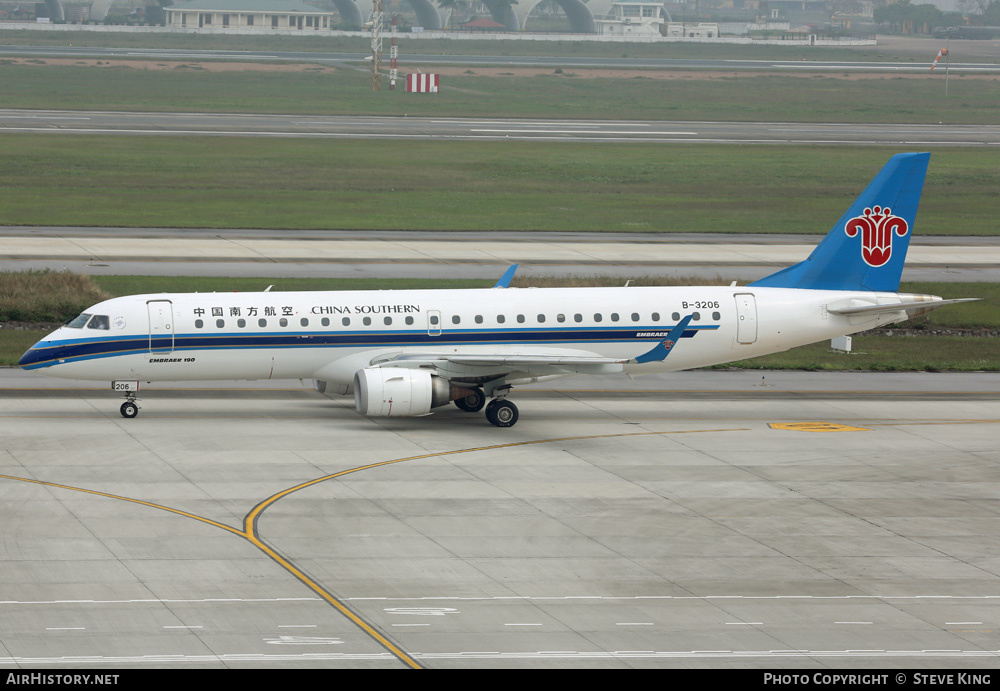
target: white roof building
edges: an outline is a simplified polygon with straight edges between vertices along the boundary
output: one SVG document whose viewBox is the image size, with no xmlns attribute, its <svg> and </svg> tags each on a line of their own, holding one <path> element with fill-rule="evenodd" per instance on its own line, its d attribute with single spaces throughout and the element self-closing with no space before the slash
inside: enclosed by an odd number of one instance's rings
<svg viewBox="0 0 1000 691">
<path fill-rule="evenodd" d="M 320 9 L 297 0 L 192 0 L 182 4 L 165 7 L 167 25 L 180 28 L 225 29 L 253 29 L 315 30 L 328 29 L 340 18 L 333 19 L 337 13 Z"/>
<path fill-rule="evenodd" d="M 662 2 L 655 2 L 644 0 L 627 0 L 612 3 L 610 12 L 603 17 L 594 17 L 598 35 L 635 36 L 661 36 L 661 26 L 666 20 Z"/>
</svg>

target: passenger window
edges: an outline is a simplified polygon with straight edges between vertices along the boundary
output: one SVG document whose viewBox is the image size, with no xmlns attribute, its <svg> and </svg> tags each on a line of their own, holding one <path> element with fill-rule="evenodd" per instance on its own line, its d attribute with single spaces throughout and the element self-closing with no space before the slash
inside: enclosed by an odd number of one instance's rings
<svg viewBox="0 0 1000 691">
<path fill-rule="evenodd" d="M 525 321 L 525 317 L 523 314 L 519 314 L 516 319 L 518 323 L 524 323 Z"/>
<path fill-rule="evenodd" d="M 680 314 L 677 312 L 673 312 L 671 316 L 672 320 L 676 322 L 680 320 Z"/>
<path fill-rule="evenodd" d="M 364 317 L 363 320 L 363 324 L 366 326 L 370 326 L 372 322 L 371 318 L 369 317 Z"/>
<path fill-rule="evenodd" d="M 599 313 L 595 313 L 594 316 L 594 321 L 597 322 L 601 322 L 603 319 L 603 315 Z"/>
<path fill-rule="evenodd" d="M 565 322 L 566 320 L 565 314 L 557 314 L 557 321 L 561 323 Z"/>
<path fill-rule="evenodd" d="M 279 325 L 282 327 L 287 327 L 288 325 L 288 320 L 285 318 L 281 318 L 279 321 Z"/>
<path fill-rule="evenodd" d="M 267 320 L 263 318 L 259 318 L 258 323 L 259 327 L 266 327 L 267 325 Z"/>
<path fill-rule="evenodd" d="M 583 315 L 578 313 L 574 315 L 574 321 L 578 323 L 583 321 Z"/>
<path fill-rule="evenodd" d="M 497 315 L 497 323 L 500 324 L 504 324 L 505 322 L 505 315 Z"/>
<path fill-rule="evenodd" d="M 237 323 L 239 328 L 245 328 L 246 324 L 245 320 L 241 318 L 242 319 L 238 319 Z"/>
<path fill-rule="evenodd" d="M 430 315 L 429 320 L 430 325 L 435 325 L 435 326 L 439 324 L 439 317 L 436 315 Z"/>
<path fill-rule="evenodd" d="M 225 324 L 225 323 L 223 319 L 220 319 L 216 320 L 216 326 L 219 328 L 224 328 Z"/>
<path fill-rule="evenodd" d="M 109 330 L 110 326 L 108 315 L 95 315 L 90 321 L 86 327 L 90 329 Z"/>
<path fill-rule="evenodd" d="M 660 314 L 657 312 L 653 312 L 651 316 L 652 320 L 652 321 L 657 322 L 660 320 Z"/>
<path fill-rule="evenodd" d="M 637 313 L 631 313 L 631 318 L 633 322 L 638 322 L 640 319 L 640 315 Z"/>
<path fill-rule="evenodd" d="M 610 315 L 611 321 L 615 322 L 619 322 L 620 316 L 618 313 L 613 313 Z"/>
<path fill-rule="evenodd" d="M 325 327 L 331 326 L 330 325 L 330 319 L 324 316 L 321 320 L 321 325 Z"/>
<path fill-rule="evenodd" d="M 408 325 L 413 325 L 414 323 L 414 319 L 412 316 L 409 316 L 405 317 L 405 323 Z"/>
<path fill-rule="evenodd" d="M 204 324 L 203 320 L 199 319 L 195 319 L 195 328 L 199 329 L 203 328 Z"/>
<path fill-rule="evenodd" d="M 385 317 L 384 318 L 384 324 L 388 326 L 392 324 L 392 318 L 388 316 L 387 316 Z"/>
<path fill-rule="evenodd" d="M 547 320 L 544 314 L 539 314 L 538 313 L 537 318 L 538 323 L 543 323 Z"/>
<path fill-rule="evenodd" d="M 342 320 L 342 325 L 345 326 L 350 326 L 352 320 L 348 317 L 343 317 Z"/>
<path fill-rule="evenodd" d="M 453 315 L 452 318 L 452 323 L 458 325 L 456 324 L 460 324 L 461 320 L 460 316 L 458 315 Z"/>
<path fill-rule="evenodd" d="M 482 315 L 476 315 L 475 318 L 475 323 L 479 324 L 483 324 L 483 319 Z"/>
<path fill-rule="evenodd" d="M 694 311 L 692 320 L 695 321 L 700 321 L 700 314 L 699 312 L 695 312 Z"/>
<path fill-rule="evenodd" d="M 716 321 L 720 320 L 722 315 L 718 312 L 713 312 L 712 315 L 712 319 Z"/>
<path fill-rule="evenodd" d="M 309 319 L 307 318 L 301 318 L 300 322 L 301 326 L 306 327 L 309 325 Z"/>
</svg>

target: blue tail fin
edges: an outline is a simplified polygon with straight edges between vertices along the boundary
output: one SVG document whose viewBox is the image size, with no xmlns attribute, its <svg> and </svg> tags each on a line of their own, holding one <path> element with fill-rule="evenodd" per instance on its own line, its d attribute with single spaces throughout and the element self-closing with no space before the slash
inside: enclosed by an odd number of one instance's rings
<svg viewBox="0 0 1000 691">
<path fill-rule="evenodd" d="M 893 156 L 806 260 L 755 282 L 750 286 L 835 290 L 863 290 L 897 292 L 929 160 L 930 153 L 907 153 Z"/>
</svg>

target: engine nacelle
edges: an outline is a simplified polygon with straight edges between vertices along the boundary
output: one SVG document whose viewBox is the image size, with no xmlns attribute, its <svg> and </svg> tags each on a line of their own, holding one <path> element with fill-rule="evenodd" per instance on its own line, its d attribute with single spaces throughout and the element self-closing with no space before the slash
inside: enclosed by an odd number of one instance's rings
<svg viewBox="0 0 1000 691">
<path fill-rule="evenodd" d="M 357 411 L 366 416 L 389 417 L 424 415 L 432 408 L 446 404 L 465 390 L 452 386 L 448 381 L 425 370 L 387 367 L 389 368 L 367 368 L 356 371 L 353 387 Z"/>
</svg>

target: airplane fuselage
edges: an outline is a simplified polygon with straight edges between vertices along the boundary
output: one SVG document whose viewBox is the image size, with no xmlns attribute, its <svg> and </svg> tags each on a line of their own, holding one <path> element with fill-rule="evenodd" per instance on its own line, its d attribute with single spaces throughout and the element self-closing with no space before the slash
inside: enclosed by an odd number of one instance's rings
<svg viewBox="0 0 1000 691">
<path fill-rule="evenodd" d="M 734 287 L 658 287 L 385 291 L 156 294 L 115 298 L 91 307 L 86 314 L 107 317 L 78 326 L 64 326 L 35 345 L 22 359 L 21 366 L 53 376 L 85 380 L 187 381 L 192 380 L 317 379 L 349 387 L 357 370 L 395 356 L 458 352 L 469 354 L 600 356 L 629 360 L 652 348 L 684 315 L 694 315 L 669 359 L 623 366 L 624 371 L 636 373 L 680 370 L 749 358 L 867 329 L 906 315 L 842 316 L 828 313 L 827 308 L 892 303 L 908 298 L 894 293 Z"/>
</svg>

